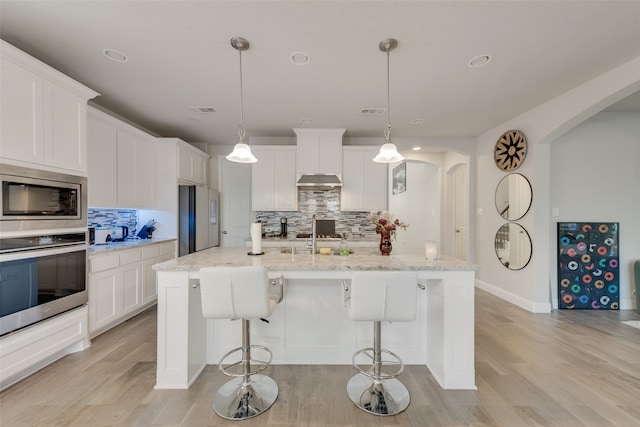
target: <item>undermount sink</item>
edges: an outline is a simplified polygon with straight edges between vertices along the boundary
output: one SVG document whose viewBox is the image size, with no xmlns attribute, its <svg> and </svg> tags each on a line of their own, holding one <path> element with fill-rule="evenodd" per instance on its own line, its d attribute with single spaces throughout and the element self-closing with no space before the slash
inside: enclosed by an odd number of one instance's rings
<svg viewBox="0 0 640 427">
<path fill-rule="evenodd" d="M 311 254 L 312 252 L 312 250 L 311 249 L 303 248 L 294 248 L 295 250 L 295 254 Z M 288 247 L 286 248 L 281 248 L 281 253 L 292 253 L 292 248 Z"/>
<path fill-rule="evenodd" d="M 311 254 L 313 250 L 306 248 L 294 248 L 295 250 L 295 254 Z M 321 254 L 317 251 L 316 254 L 321 255 L 340 255 L 339 250 L 337 249 L 332 249 L 330 254 Z M 285 253 L 289 254 L 292 253 L 292 248 L 288 247 L 284 248 L 281 248 L 280 251 L 281 253 Z M 349 254 L 354 254 L 353 250 L 349 249 Z"/>
</svg>

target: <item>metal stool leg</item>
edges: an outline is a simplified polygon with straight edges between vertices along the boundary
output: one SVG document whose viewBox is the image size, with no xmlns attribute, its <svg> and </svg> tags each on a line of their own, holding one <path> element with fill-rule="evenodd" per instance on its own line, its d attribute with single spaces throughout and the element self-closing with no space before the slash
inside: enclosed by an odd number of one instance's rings
<svg viewBox="0 0 640 427">
<path fill-rule="evenodd" d="M 224 384 L 217 392 L 213 400 L 213 407 L 217 414 L 226 419 L 235 420 L 241 420 L 255 417 L 268 409 L 276 401 L 278 394 L 278 387 L 275 381 L 268 376 L 257 374 L 251 375 L 251 348 L 250 341 L 249 320 L 242 319 L 242 363 L 243 374 Z"/>
<path fill-rule="evenodd" d="M 374 341 L 372 366 L 368 372 L 363 371 L 356 366 L 360 372 L 349 380 L 347 386 L 347 393 L 354 404 L 364 411 L 376 415 L 382 416 L 395 415 L 405 410 L 410 402 L 410 396 L 406 387 L 396 378 L 403 371 L 403 366 L 395 373 L 390 375 L 382 372 L 383 364 L 382 353 L 386 352 L 397 358 L 396 355 L 381 348 L 381 322 L 377 321 L 374 324 Z"/>
</svg>

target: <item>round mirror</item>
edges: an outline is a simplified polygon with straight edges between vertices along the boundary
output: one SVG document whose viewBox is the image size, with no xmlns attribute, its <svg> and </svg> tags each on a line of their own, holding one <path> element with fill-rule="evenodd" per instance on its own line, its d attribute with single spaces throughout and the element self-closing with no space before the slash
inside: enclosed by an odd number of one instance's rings
<svg viewBox="0 0 640 427">
<path fill-rule="evenodd" d="M 511 270 L 519 270 L 525 267 L 530 262 L 532 251 L 532 245 L 530 237 L 527 231 L 520 225 L 516 223 L 506 223 L 500 227 L 495 236 L 495 249 L 497 257 L 504 266 Z"/>
<path fill-rule="evenodd" d="M 532 191 L 530 183 L 523 175 L 516 173 L 512 173 L 504 177 L 499 183 L 496 189 L 495 198 L 495 202 L 498 213 L 506 220 L 513 221 L 520 219 L 528 212 L 532 202 Z"/>
</svg>

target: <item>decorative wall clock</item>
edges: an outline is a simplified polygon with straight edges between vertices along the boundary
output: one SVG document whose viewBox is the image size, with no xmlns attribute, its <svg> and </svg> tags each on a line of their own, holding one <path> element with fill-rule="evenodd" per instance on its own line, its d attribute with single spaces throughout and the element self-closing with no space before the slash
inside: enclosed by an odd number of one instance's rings
<svg viewBox="0 0 640 427">
<path fill-rule="evenodd" d="M 500 170 L 508 172 L 517 169 L 525 157 L 527 149 L 527 142 L 523 132 L 516 130 L 509 130 L 502 134 L 496 143 L 494 151 L 494 160 L 496 165 Z"/>
</svg>

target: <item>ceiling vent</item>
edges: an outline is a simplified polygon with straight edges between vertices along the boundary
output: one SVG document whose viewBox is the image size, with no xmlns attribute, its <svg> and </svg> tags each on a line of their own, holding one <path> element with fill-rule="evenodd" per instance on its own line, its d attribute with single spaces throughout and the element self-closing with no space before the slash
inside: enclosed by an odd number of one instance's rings
<svg viewBox="0 0 640 427">
<path fill-rule="evenodd" d="M 216 113 L 216 112 L 215 108 L 211 107 L 203 106 L 188 106 L 187 108 L 190 113 L 207 114 L 212 113 Z"/>
<path fill-rule="evenodd" d="M 363 116 L 377 116 L 384 115 L 386 110 L 385 108 L 362 108 L 359 114 Z"/>
</svg>

